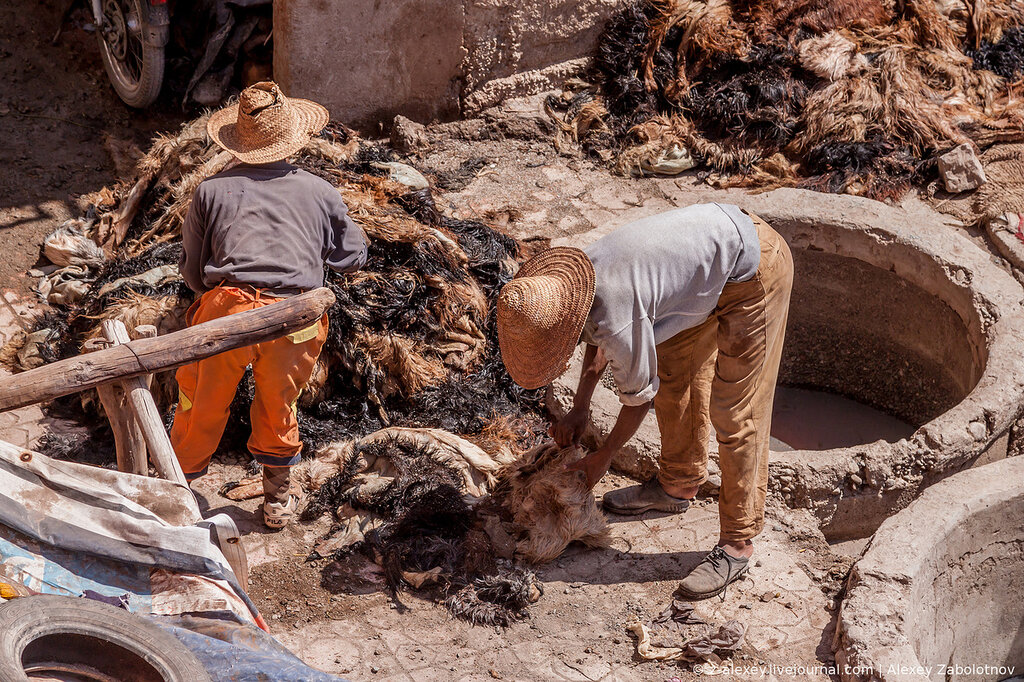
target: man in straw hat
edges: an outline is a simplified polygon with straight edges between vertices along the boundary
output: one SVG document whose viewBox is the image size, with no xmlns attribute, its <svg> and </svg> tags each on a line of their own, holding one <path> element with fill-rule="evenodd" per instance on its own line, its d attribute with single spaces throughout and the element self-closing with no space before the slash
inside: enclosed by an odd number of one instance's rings
<svg viewBox="0 0 1024 682">
<path fill-rule="evenodd" d="M 179 267 L 188 286 L 201 295 L 186 316 L 190 325 L 242 311 L 254 309 L 323 285 L 325 264 L 337 272 L 348 272 L 364 266 L 368 250 L 361 230 L 351 219 L 339 192 L 331 184 L 284 161 L 306 145 L 329 121 L 327 109 L 311 101 L 285 97 L 274 82 L 260 82 L 242 91 L 238 102 L 212 114 L 206 127 L 213 142 L 236 157 L 238 163 L 202 182 L 197 188 L 183 226 L 183 253 Z M 180 394 L 170 438 L 189 481 L 205 474 L 228 421 L 230 404 L 247 367 L 251 365 L 256 389 L 251 411 L 252 434 L 247 444 L 255 459 L 263 465 L 264 523 L 271 528 L 283 528 L 295 514 L 299 492 L 290 485 L 290 468 L 300 460 L 301 447 L 295 404 L 311 375 L 328 332 L 327 315 L 310 327 L 277 340 L 227 352 L 180 368 L 176 373 Z"/>
<path fill-rule="evenodd" d="M 709 421 L 717 432 L 722 476 L 719 544 L 680 584 L 681 595 L 695 599 L 720 594 L 746 571 L 753 540 L 763 529 L 768 472 L 770 422 L 792 287 L 793 265 L 788 245 L 771 227 L 755 216 L 731 205 L 707 204 L 680 209 L 627 224 L 583 250 L 563 247 L 543 252 L 523 265 L 516 277 L 502 289 L 497 306 L 498 333 L 503 359 L 512 378 L 525 388 L 541 388 L 563 373 L 579 341 L 587 345 L 573 408 L 551 430 L 560 446 L 578 443 L 588 421 L 591 397 L 606 367 L 610 366 L 623 405 L 610 435 L 598 449 L 573 465 L 592 488 L 607 470 L 615 454 L 637 430 L 653 402 L 663 442 L 658 475 L 643 484 L 607 493 L 603 501 L 604 508 L 618 514 L 638 514 L 651 510 L 678 513 L 686 511 L 706 477 Z"/>
</svg>

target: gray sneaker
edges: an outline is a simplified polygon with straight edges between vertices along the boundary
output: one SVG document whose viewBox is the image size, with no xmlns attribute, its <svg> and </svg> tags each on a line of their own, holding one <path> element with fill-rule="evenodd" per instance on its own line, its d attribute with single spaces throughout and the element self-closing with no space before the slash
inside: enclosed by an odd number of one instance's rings
<svg viewBox="0 0 1024 682">
<path fill-rule="evenodd" d="M 622 515 L 636 515 L 653 510 L 674 513 L 685 512 L 692 500 L 673 497 L 665 492 L 655 476 L 643 484 L 609 492 L 603 496 L 602 506 L 605 510 Z"/>
<path fill-rule="evenodd" d="M 680 583 L 677 592 L 683 598 L 694 600 L 704 599 L 724 593 L 728 585 L 742 577 L 748 569 L 748 559 L 731 557 L 721 546 L 716 546 Z"/>
</svg>

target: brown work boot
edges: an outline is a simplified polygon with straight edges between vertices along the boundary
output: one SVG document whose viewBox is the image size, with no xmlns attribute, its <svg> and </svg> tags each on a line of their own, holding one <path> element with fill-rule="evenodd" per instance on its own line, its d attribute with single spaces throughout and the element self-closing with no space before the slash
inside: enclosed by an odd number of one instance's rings
<svg viewBox="0 0 1024 682">
<path fill-rule="evenodd" d="M 674 497 L 665 492 L 657 478 L 653 477 L 641 485 L 634 486 L 609 492 L 603 496 L 602 506 L 605 510 L 622 515 L 636 515 L 653 510 L 674 513 L 685 512 L 693 500 Z"/>
<path fill-rule="evenodd" d="M 302 496 L 301 488 L 290 480 L 291 467 L 277 467 L 263 466 L 263 472 L 264 502 L 263 507 L 264 523 L 268 528 L 277 529 L 283 528 L 291 521 L 295 514 Z"/>
<path fill-rule="evenodd" d="M 745 558 L 737 558 L 730 555 L 720 546 L 716 546 L 681 582 L 676 593 L 685 599 L 698 600 L 707 598 L 724 593 L 728 585 L 742 577 L 747 572 L 749 560 Z"/>
</svg>

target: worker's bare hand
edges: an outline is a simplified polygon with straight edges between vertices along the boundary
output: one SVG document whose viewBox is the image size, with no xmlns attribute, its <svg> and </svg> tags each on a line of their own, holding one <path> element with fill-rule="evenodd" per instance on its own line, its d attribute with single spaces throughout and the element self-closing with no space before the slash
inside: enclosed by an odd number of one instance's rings
<svg viewBox="0 0 1024 682">
<path fill-rule="evenodd" d="M 549 429 L 549 434 L 561 448 L 567 447 L 571 445 L 579 444 L 589 419 L 589 410 L 579 410 L 574 407 L 563 418 L 552 425 Z"/>
<path fill-rule="evenodd" d="M 566 470 L 582 472 L 585 476 L 587 488 L 592 489 L 608 470 L 614 453 L 607 452 L 602 449 L 594 452 L 573 463 L 566 466 Z"/>
</svg>

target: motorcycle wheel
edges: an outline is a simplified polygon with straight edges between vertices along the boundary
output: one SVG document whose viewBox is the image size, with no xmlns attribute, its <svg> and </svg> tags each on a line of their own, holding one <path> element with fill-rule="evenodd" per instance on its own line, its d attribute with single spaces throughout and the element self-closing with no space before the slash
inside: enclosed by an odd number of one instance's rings
<svg viewBox="0 0 1024 682">
<path fill-rule="evenodd" d="M 104 20 L 103 25 L 97 32 L 105 69 L 113 87 L 121 99 L 128 105 L 135 108 L 143 108 L 153 103 L 159 94 L 162 84 L 164 69 L 164 47 L 150 44 L 146 39 L 146 28 L 148 21 L 148 6 L 145 0 L 103 0 L 102 5 Z"/>
</svg>

